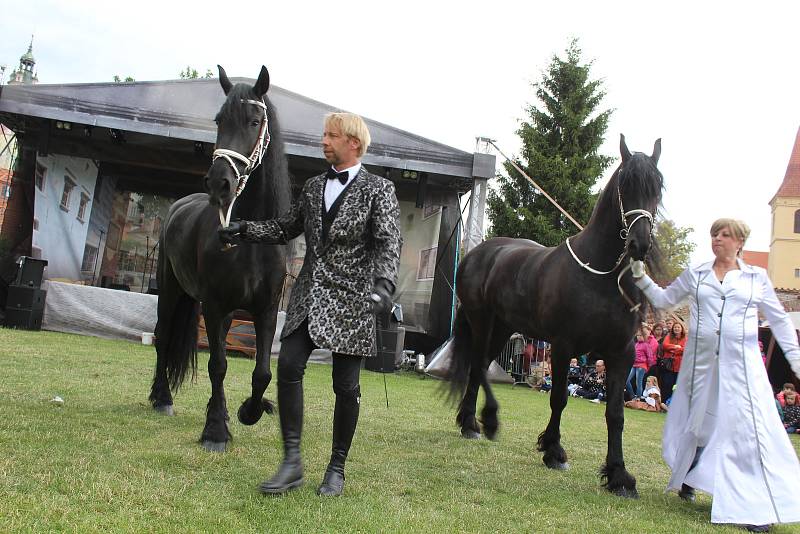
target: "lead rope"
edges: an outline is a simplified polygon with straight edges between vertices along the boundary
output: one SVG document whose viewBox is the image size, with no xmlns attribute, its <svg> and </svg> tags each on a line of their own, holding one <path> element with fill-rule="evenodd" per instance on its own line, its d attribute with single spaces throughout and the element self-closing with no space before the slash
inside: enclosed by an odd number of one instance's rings
<svg viewBox="0 0 800 534">
<path fill-rule="evenodd" d="M 624 242 L 627 238 L 633 225 L 641 219 L 646 219 L 650 221 L 651 227 L 650 233 L 652 238 L 654 223 L 653 216 L 649 211 L 642 209 L 636 209 L 625 212 L 623 205 L 620 191 L 617 187 L 622 227 L 619 233 L 620 237 Z M 567 248 L 573 258 L 581 267 L 594 274 L 601 275 L 607 275 L 612 273 L 621 265 L 623 260 L 627 253 L 626 247 L 624 247 L 614 266 L 609 271 L 603 271 L 597 270 L 589 266 L 589 262 L 582 262 L 572 248 L 568 237 L 565 242 Z M 622 276 L 632 268 L 630 263 L 619 272 L 617 279 L 618 289 L 621 295 L 630 306 L 629 310 L 632 314 L 640 309 L 641 303 L 634 303 L 632 299 L 627 295 L 621 285 Z M 629 225 L 627 222 L 627 216 L 637 215 Z"/>
</svg>

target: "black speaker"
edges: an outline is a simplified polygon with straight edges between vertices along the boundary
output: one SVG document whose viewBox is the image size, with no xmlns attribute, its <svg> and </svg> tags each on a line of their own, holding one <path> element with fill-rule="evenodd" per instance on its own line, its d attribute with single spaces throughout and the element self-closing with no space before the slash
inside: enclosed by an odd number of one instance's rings
<svg viewBox="0 0 800 534">
<path fill-rule="evenodd" d="M 43 276 L 43 272 L 48 263 L 47 261 L 26 256 L 21 256 L 18 261 L 18 269 L 16 279 L 12 285 L 37 288 L 41 286 Z"/>
<path fill-rule="evenodd" d="M 6 308 L 5 325 L 9 327 L 31 330 L 41 330 L 43 310 L 18 309 L 12 308 Z"/>
<path fill-rule="evenodd" d="M 13 286 L 8 287 L 8 294 L 6 302 L 6 308 L 30 310 L 43 310 L 47 291 L 37 287 Z"/>
<path fill-rule="evenodd" d="M 365 363 L 364 365 L 365 369 L 375 372 L 379 372 L 390 373 L 394 372 L 395 366 L 395 354 L 394 350 L 390 351 L 386 351 L 378 350 L 376 356 L 365 359 Z"/>
<path fill-rule="evenodd" d="M 377 337 L 377 350 L 390 352 L 394 354 L 396 350 L 397 344 L 398 333 L 396 329 L 392 330 L 378 330 Z"/>
</svg>

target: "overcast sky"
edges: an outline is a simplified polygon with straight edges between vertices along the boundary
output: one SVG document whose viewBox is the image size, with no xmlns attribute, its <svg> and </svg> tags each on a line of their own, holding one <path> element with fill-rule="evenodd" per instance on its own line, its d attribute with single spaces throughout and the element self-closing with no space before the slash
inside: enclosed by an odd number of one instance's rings
<svg viewBox="0 0 800 534">
<path fill-rule="evenodd" d="M 606 108 L 614 108 L 602 152 L 618 157 L 618 133 L 625 133 L 630 149 L 649 153 L 656 138 L 662 137 L 661 169 L 667 182 L 662 214 L 683 226 L 692 226 L 698 247 L 694 260 L 710 258 L 707 231 L 715 217 L 728 216 L 744 219 L 754 228 L 747 249 L 769 250 L 770 200 L 782 182 L 800 122 L 800 1 L 782 2 L 574 2 L 446 2 L 407 0 L 402 2 L 314 1 L 137 2 L 0 0 L 0 64 L 14 69 L 34 33 L 34 51 L 40 83 L 110 82 L 115 74 L 142 80 L 173 79 L 189 64 L 201 73 L 222 63 L 230 76 L 256 77 L 262 63 L 269 68 L 273 84 L 469 152 L 475 150 L 475 136 L 492 136 L 507 155 L 518 152 L 520 144 L 515 132 L 527 104 L 535 102 L 531 83 L 536 82 L 555 54 L 563 54 L 572 37 L 577 37 L 585 59 L 593 61 L 592 76 L 604 80 Z"/>
</svg>

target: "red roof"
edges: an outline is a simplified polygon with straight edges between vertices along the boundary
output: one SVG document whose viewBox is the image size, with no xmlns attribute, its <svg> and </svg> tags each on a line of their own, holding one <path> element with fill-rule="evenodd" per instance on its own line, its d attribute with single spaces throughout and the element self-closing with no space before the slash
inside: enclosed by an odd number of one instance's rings
<svg viewBox="0 0 800 534">
<path fill-rule="evenodd" d="M 742 258 L 745 263 L 749 265 L 757 266 L 766 269 L 768 268 L 768 262 L 769 252 L 754 251 L 742 250 L 743 255 Z"/>
<path fill-rule="evenodd" d="M 797 133 L 795 142 L 784 179 L 775 196 L 786 197 L 800 197 L 800 127 Z"/>
</svg>

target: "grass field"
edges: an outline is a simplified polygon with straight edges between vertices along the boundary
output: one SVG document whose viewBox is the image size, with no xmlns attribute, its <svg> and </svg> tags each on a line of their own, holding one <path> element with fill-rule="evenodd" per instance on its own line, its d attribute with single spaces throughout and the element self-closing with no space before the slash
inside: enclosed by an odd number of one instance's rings
<svg viewBox="0 0 800 534">
<path fill-rule="evenodd" d="M 348 465 L 345 495 L 337 499 L 321 499 L 314 494 L 329 457 L 333 398 L 328 365 L 308 365 L 303 449 L 307 485 L 284 497 L 263 497 L 256 488 L 280 463 L 281 449 L 277 418 L 266 416 L 252 428 L 237 422 L 234 411 L 248 394 L 252 361 L 230 358 L 226 386 L 234 440 L 225 454 L 206 453 L 198 444 L 210 390 L 205 370 L 207 355 L 201 353 L 198 380 L 175 396 L 176 418 L 154 414 L 147 402 L 154 359 L 153 347 L 49 332 L 0 331 L 0 531 L 13 532 L 436 532 L 743 532 L 737 529 L 709 524 L 711 499 L 702 495 L 694 505 L 663 492 L 669 473 L 660 458 L 660 436 L 664 418 L 660 414 L 626 411 L 625 453 L 628 469 L 637 477 L 640 500 L 615 498 L 602 489 L 597 473 L 607 449 L 603 405 L 571 398 L 563 419 L 562 439 L 570 457 L 571 470 L 556 473 L 545 468 L 534 444 L 549 415 L 548 395 L 527 389 L 496 386 L 502 427 L 498 442 L 462 440 L 454 424 L 454 411 L 438 394 L 439 382 L 409 373 L 387 375 L 390 409 L 385 406 L 383 375 L 362 372 L 362 414 Z M 778 533 L 800 532 L 800 527 L 782 525 L 772 530 Z M 63 407 L 49 402 L 56 394 L 64 399 Z M 270 385 L 266 396 L 275 398 L 275 384 Z"/>
</svg>

